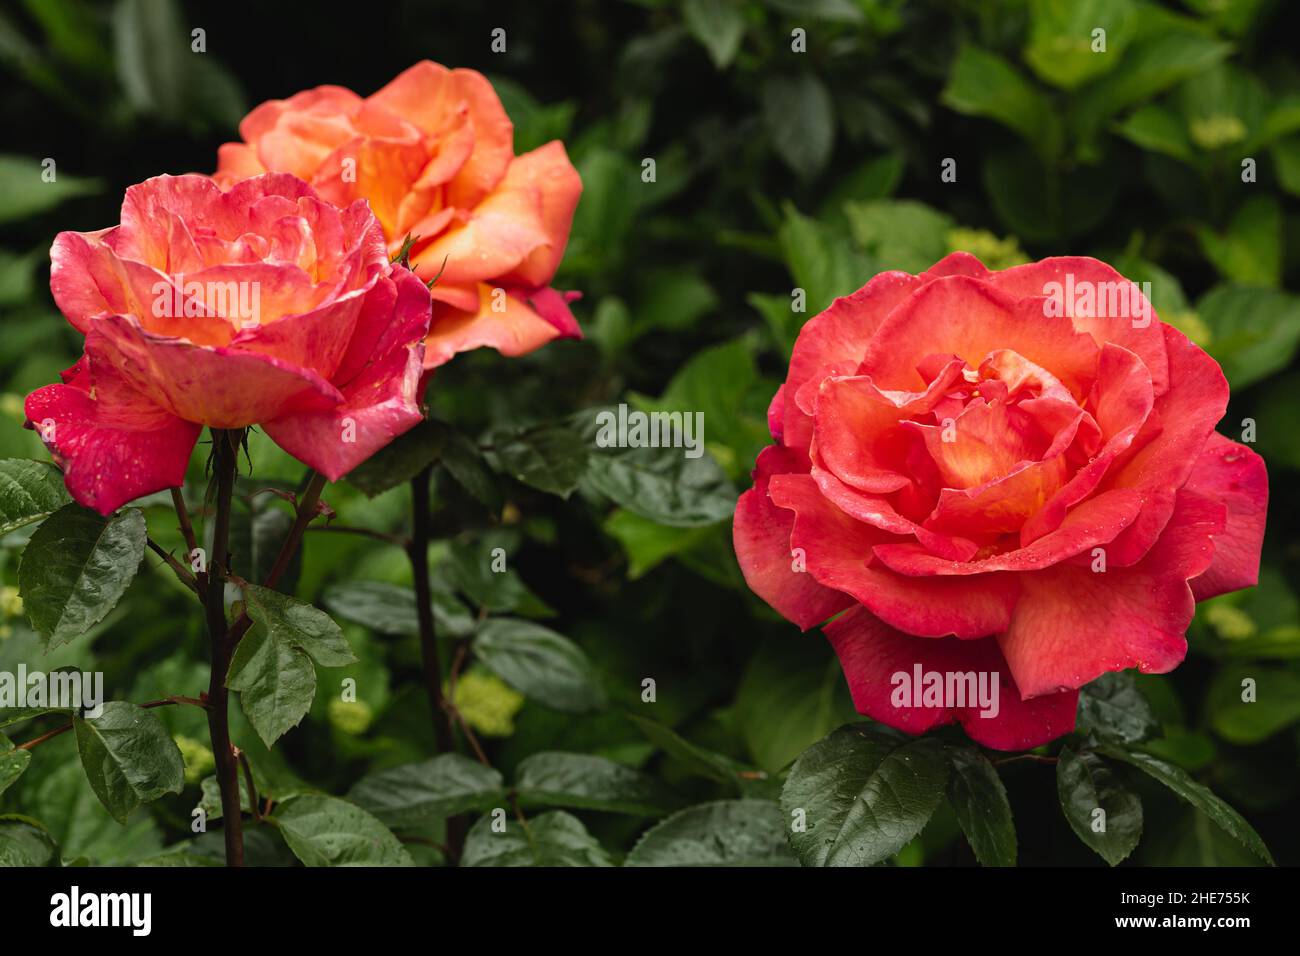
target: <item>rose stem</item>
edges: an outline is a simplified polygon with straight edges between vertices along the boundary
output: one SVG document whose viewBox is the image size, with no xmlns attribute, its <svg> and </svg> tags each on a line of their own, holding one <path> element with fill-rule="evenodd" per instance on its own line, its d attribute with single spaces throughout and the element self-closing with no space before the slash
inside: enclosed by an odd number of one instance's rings
<svg viewBox="0 0 1300 956">
<path fill-rule="evenodd" d="M 433 468 L 431 464 L 420 471 L 411 481 L 413 505 L 413 530 L 407 550 L 412 566 L 424 680 L 431 710 L 436 747 L 438 753 L 451 753 L 454 749 L 450 712 L 444 699 L 429 578 L 428 551 L 430 532 L 430 512 L 429 491 Z M 448 846 L 453 862 L 458 859 L 464 836 L 464 820 L 459 817 L 449 817 L 446 821 Z"/>
<path fill-rule="evenodd" d="M 230 740 L 228 721 L 228 692 L 225 681 L 232 654 L 232 647 L 225 614 L 224 590 L 227 568 L 232 497 L 238 458 L 239 436 L 237 432 L 213 429 L 213 465 L 217 482 L 216 511 L 205 608 L 212 647 L 212 660 L 208 702 L 208 721 L 221 799 L 227 866 L 242 867 L 244 853 L 237 759 Z"/>
</svg>

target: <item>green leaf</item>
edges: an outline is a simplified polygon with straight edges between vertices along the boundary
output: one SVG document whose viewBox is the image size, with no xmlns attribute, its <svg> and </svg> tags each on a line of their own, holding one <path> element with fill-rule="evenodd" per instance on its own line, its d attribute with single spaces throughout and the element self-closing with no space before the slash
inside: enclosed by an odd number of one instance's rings
<svg viewBox="0 0 1300 956">
<path fill-rule="evenodd" d="M 501 469 L 520 482 L 566 499 L 577 486 L 587 466 L 588 447 L 581 437 L 563 425 L 538 425 L 511 432 L 498 432 L 492 437 L 493 450 L 491 454 L 500 464 Z"/>
<path fill-rule="evenodd" d="M 613 408 L 577 415 L 579 425 L 597 447 L 590 456 L 584 481 L 595 491 L 625 508 L 653 521 L 676 527 L 692 527 L 710 524 L 731 518 L 738 494 L 714 458 L 697 444 L 695 449 L 667 447 L 619 447 L 619 412 Z M 687 458 L 687 452 L 700 455 Z"/>
<path fill-rule="evenodd" d="M 268 748 L 287 731 L 298 724 L 310 709 L 315 695 L 316 675 L 312 660 L 303 648 L 274 636 L 265 628 L 257 627 L 247 633 L 237 645 L 226 679 L 226 687 L 239 692 L 243 712 Z"/>
<path fill-rule="evenodd" d="M 784 205 L 784 218 L 777 235 L 785 261 L 797 288 L 805 291 L 804 313 L 794 313 L 799 323 L 827 308 L 836 297 L 850 294 L 864 284 L 877 270 L 867 257 L 858 250 L 844 233 L 802 214 L 791 203 Z M 795 301 L 786 296 L 785 309 L 792 310 Z"/>
<path fill-rule="evenodd" d="M 844 208 L 854 240 L 885 269 L 896 269 L 912 273 L 922 273 L 948 253 L 948 235 L 955 224 L 951 217 L 919 202 L 908 200 L 877 200 L 866 202 L 847 202 Z"/>
<path fill-rule="evenodd" d="M 269 589 L 245 583 L 242 587 L 249 616 L 257 626 L 237 645 L 226 679 L 227 688 L 239 691 L 243 711 L 268 748 L 305 716 L 315 698 L 316 682 L 315 664 L 332 667 L 345 666 L 357 661 L 337 624 L 326 613 Z"/>
<path fill-rule="evenodd" d="M 101 186 L 100 180 L 69 175 L 54 168 L 55 180 L 48 182 L 44 180 L 45 168 L 40 159 L 0 153 L 0 224 L 30 217 L 52 208 L 71 198 L 97 193 Z"/>
<path fill-rule="evenodd" d="M 757 765 L 771 774 L 781 770 L 811 745 L 841 725 L 856 718 L 841 668 L 826 643 L 780 636 L 764 642 L 752 657 L 743 675 L 736 696 L 735 723 Z"/>
<path fill-rule="evenodd" d="M 23 459 L 6 459 L 0 462 L 0 535 L 5 535 L 30 523 L 44 519 L 71 501 L 64 486 L 62 473 L 50 463 Z"/>
<path fill-rule="evenodd" d="M 628 580 L 637 580 L 664 561 L 689 549 L 712 531 L 709 527 L 679 528 L 662 525 L 629 511 L 617 508 L 608 516 L 603 525 L 604 531 L 619 542 L 628 558 Z"/>
<path fill-rule="evenodd" d="M 691 774 L 735 787 L 738 783 L 737 771 L 745 769 L 744 765 L 725 756 L 702 748 L 683 738 L 672 729 L 641 715 L 629 712 L 625 714 L 655 746 L 681 763 Z"/>
<path fill-rule="evenodd" d="M 1300 343 L 1300 297 L 1276 290 L 1229 286 L 1219 286 L 1209 291 L 1197 304 L 1196 313 L 1212 332 L 1208 350 L 1221 365 L 1232 388 L 1239 389 L 1264 379 L 1289 365 Z"/>
<path fill-rule="evenodd" d="M 543 617 L 555 613 L 529 589 L 517 572 L 506 563 L 507 556 L 517 543 L 508 533 L 497 531 L 484 533 L 473 541 L 455 541 L 451 547 L 450 577 L 455 586 L 477 606 L 496 612 L 518 613 L 529 617 Z"/>
<path fill-rule="evenodd" d="M 1208 69 L 1231 53 L 1231 45 L 1200 33 L 1182 30 L 1157 30 L 1134 41 L 1124 55 L 1118 67 L 1079 92 L 1074 99 L 1071 124 L 1078 139 L 1087 144 L 1107 120 L 1127 107 L 1146 100 L 1188 78 Z"/>
<path fill-rule="evenodd" d="M 189 39 L 176 5 L 172 0 L 119 0 L 113 13 L 114 57 L 120 82 L 128 103 L 137 111 L 154 114 L 166 120 L 180 120 L 189 90 L 186 70 L 187 58 L 192 56 Z"/>
<path fill-rule="evenodd" d="M 1160 726 L 1149 703 L 1138 687 L 1132 671 L 1106 673 L 1082 688 L 1079 697 L 1077 729 L 1081 731 L 1091 731 L 1099 736 L 1127 743 L 1145 740 L 1155 735 Z"/>
<path fill-rule="evenodd" d="M 690 807 L 669 817 L 646 832 L 626 857 L 625 866 L 641 867 L 658 866 L 794 866 L 799 864 L 788 844 L 785 823 L 779 807 L 771 801 L 744 799 L 708 803 Z"/>
<path fill-rule="evenodd" d="M 722 70 L 732 62 L 739 48 L 745 29 L 744 14 L 737 0 L 685 0 L 682 8 L 683 18 L 688 31 L 708 52 L 716 68 Z"/>
<path fill-rule="evenodd" d="M 58 866 L 60 862 L 58 849 L 49 832 L 35 820 L 15 814 L 0 815 L 0 868 L 19 867 L 43 867 Z"/>
<path fill-rule="evenodd" d="M 948 783 L 947 794 L 962 829 L 978 861 L 985 866 L 1011 867 L 1016 865 L 1017 839 L 1011 809 L 1004 786 L 996 770 L 986 757 L 973 747 L 952 746 L 946 749 L 952 770 Z"/>
<path fill-rule="evenodd" d="M 354 785 L 348 795 L 349 800 L 371 813 L 385 825 L 397 829 L 418 827 L 443 818 L 471 811 L 484 811 L 503 804 L 507 797 L 503 779 L 499 772 L 465 756 L 449 752 L 421 762 L 400 765 L 368 775 Z"/>
<path fill-rule="evenodd" d="M 1219 272 L 1227 279 L 1247 285 L 1256 285 L 1274 288 L 1280 284 L 1282 265 L 1283 224 L 1281 209 L 1275 197 L 1255 196 L 1244 202 L 1222 233 L 1205 226 L 1197 227 L 1196 233 L 1203 252 Z"/>
<path fill-rule="evenodd" d="M 502 507 L 502 496 L 496 477 L 488 467 L 480 451 L 471 440 L 459 432 L 449 429 L 441 450 L 441 461 L 446 470 L 471 496 L 477 500 L 493 515 L 498 515 Z"/>
<path fill-rule="evenodd" d="M 13 743 L 4 734 L 0 733 L 0 795 L 11 786 L 26 769 L 31 759 L 31 753 L 27 750 L 16 749 Z"/>
<path fill-rule="evenodd" d="M 1271 153 L 1279 185 L 1288 193 L 1294 196 L 1300 196 L 1300 136 L 1293 136 L 1279 141 L 1272 148 Z"/>
<path fill-rule="evenodd" d="M 1119 125 L 1115 131 L 1143 149 L 1164 154 L 1185 162 L 1193 162 L 1194 154 L 1183 119 L 1171 110 L 1157 104 L 1148 104 L 1135 112 Z"/>
<path fill-rule="evenodd" d="M 1096 748 L 1098 752 L 1136 767 L 1166 786 L 1187 803 L 1204 814 L 1214 823 L 1269 865 L 1275 865 L 1273 858 L 1257 833 L 1243 817 L 1206 787 L 1193 779 L 1182 769 L 1150 755 L 1126 750 L 1116 746 L 1103 743 Z"/>
<path fill-rule="evenodd" d="M 1207 703 L 1210 725 L 1219 736 L 1231 743 L 1246 746 L 1258 744 L 1300 721 L 1300 675 L 1284 668 L 1252 663 L 1227 666 L 1217 674 L 1209 690 Z M 1242 700 L 1248 686 L 1251 692 L 1248 700 Z"/>
<path fill-rule="evenodd" d="M 1046 159 L 1053 160 L 1060 152 L 1062 136 L 1061 124 L 1048 98 L 1018 73 L 1012 65 L 997 55 L 967 44 L 961 48 L 952 67 L 948 83 L 942 94 L 942 102 L 961 113 L 987 117 L 1003 124 L 1021 135 Z"/>
<path fill-rule="evenodd" d="M 831 97 L 822 81 L 811 72 L 791 75 L 773 75 L 768 77 L 761 87 L 760 96 L 764 124 L 776 155 L 801 179 L 810 180 L 820 174 L 829 161 L 834 146 L 835 120 Z"/>
<path fill-rule="evenodd" d="M 426 419 L 385 446 L 346 475 L 345 480 L 372 498 L 381 493 L 411 480 L 423 469 L 438 459 L 449 437 L 450 429 L 441 422 Z"/>
<path fill-rule="evenodd" d="M 411 856 L 392 833 L 369 812 L 345 800 L 325 795 L 310 794 L 292 797 L 277 806 L 273 818 L 293 854 L 308 867 L 352 866 L 415 866 Z"/>
<path fill-rule="evenodd" d="M 551 811 L 529 819 L 526 830 L 513 818 L 500 818 L 504 832 L 493 832 L 493 815 L 481 817 L 469 831 L 460 864 L 467 867 L 604 867 L 613 865 L 605 851 L 578 819 L 562 811 Z"/>
<path fill-rule="evenodd" d="M 200 783 L 201 798 L 198 807 L 203 810 L 208 821 L 221 820 L 223 813 L 219 783 L 215 776 L 207 776 Z M 246 812 L 253 812 L 248 800 L 248 791 L 241 776 L 239 790 L 239 799 L 241 811 Z"/>
<path fill-rule="evenodd" d="M 843 726 L 807 750 L 795 761 L 781 795 L 781 806 L 793 848 L 805 866 L 867 866 L 879 863 L 900 850 L 922 830 L 943 798 L 949 767 L 941 744 L 933 738 L 909 738 L 865 724 Z"/>
<path fill-rule="evenodd" d="M 528 697 L 550 708 L 569 713 L 581 713 L 601 708 L 605 705 L 606 698 L 587 657 L 579 647 L 567 638 L 542 626 L 516 619 L 492 618 L 483 624 L 473 638 L 473 650 L 478 660 L 508 684 Z"/>
<path fill-rule="evenodd" d="M 1059 800 L 1067 822 L 1079 838 L 1112 866 L 1117 865 L 1133 851 L 1141 837 L 1143 821 L 1142 803 L 1138 794 L 1126 786 L 1110 766 L 1096 754 L 1087 751 L 1077 752 L 1066 746 L 1060 753 L 1057 768 L 1057 787 Z"/>
<path fill-rule="evenodd" d="M 146 544 L 146 528 L 143 513 L 138 509 L 125 510 L 107 519 L 79 505 L 69 504 L 50 515 L 33 534 L 24 553 L 19 570 L 19 586 L 31 623 L 46 641 L 48 648 L 54 648 L 84 634 L 114 608 L 139 568 Z"/>
<path fill-rule="evenodd" d="M 1134 8 L 1131 0 L 1037 0 L 1032 5 L 1032 28 L 1024 59 L 1042 79 L 1064 89 L 1071 90 L 1094 78 L 1115 68 L 1133 34 L 1135 25 Z M 1094 52 L 1093 29 L 1105 30 L 1105 52 Z"/>
<path fill-rule="evenodd" d="M 73 721 L 77 746 L 83 769 L 94 793 L 114 818 L 121 824 L 141 804 L 155 800 L 167 793 L 180 793 L 184 785 L 184 765 L 180 751 L 157 716 L 150 711 L 125 701 L 111 701 L 103 705 L 101 716 L 94 718 L 75 717 Z"/>
<path fill-rule="evenodd" d="M 358 662 L 357 658 L 348 645 L 339 626 L 325 613 L 310 605 L 302 603 L 289 596 L 267 588 L 245 583 L 242 588 L 249 616 L 254 622 L 265 627 L 272 639 L 303 649 L 319 666 L 338 667 Z"/>
<path fill-rule="evenodd" d="M 653 778 L 641 772 L 596 755 L 552 751 L 533 754 L 520 763 L 516 770 L 515 787 L 520 801 L 526 806 L 557 806 L 645 816 L 663 816 L 679 802 Z"/>
<path fill-rule="evenodd" d="M 415 593 L 412 588 L 378 581 L 350 581 L 332 585 L 324 592 L 323 603 L 331 612 L 344 619 L 367 627 L 379 633 L 414 636 L 419 634 Z M 438 632 L 459 638 L 468 635 L 474 628 L 473 617 L 463 603 L 450 594 L 435 587 L 432 591 L 435 623 Z"/>
<path fill-rule="evenodd" d="M 274 566 L 293 525 L 293 519 L 287 510 L 273 505 L 268 499 L 274 496 L 263 496 L 255 504 L 245 507 L 241 502 L 232 508 L 229 543 L 231 572 L 252 581 L 265 580 Z M 292 592 L 300 574 L 302 559 L 302 549 L 296 549 L 278 585 Z M 211 537 L 205 542 L 211 554 Z"/>
</svg>

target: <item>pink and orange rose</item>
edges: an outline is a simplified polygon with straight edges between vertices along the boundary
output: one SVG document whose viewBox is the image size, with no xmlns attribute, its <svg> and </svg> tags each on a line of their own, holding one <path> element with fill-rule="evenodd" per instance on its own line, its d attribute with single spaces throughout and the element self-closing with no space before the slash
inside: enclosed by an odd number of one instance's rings
<svg viewBox="0 0 1300 956">
<path fill-rule="evenodd" d="M 920 275 L 885 272 L 808 322 L 797 340 L 787 378 L 768 411 L 774 445 L 764 450 L 736 510 L 733 539 L 745 578 L 756 593 L 803 630 L 822 623 L 840 659 L 858 711 L 913 734 L 957 720 L 977 742 L 1000 749 L 1031 748 L 1073 730 L 1079 687 L 1109 671 L 1167 672 L 1181 663 L 1196 601 L 1256 583 L 1268 492 L 1264 463 L 1253 451 L 1215 432 L 1228 400 L 1228 386 L 1216 362 L 1157 316 L 1118 272 L 1091 258 L 1056 258 L 991 273 L 969 254 L 955 253 Z M 921 673 L 997 675 L 1001 692 L 995 717 L 972 701 L 898 699 L 899 675 Z M 1063 291 L 1092 289 L 1092 298 Z"/>
<path fill-rule="evenodd" d="M 257 424 L 288 453 L 335 480 L 422 419 L 418 399 L 432 302 L 424 283 L 407 269 L 390 265 L 383 228 L 363 200 L 338 208 L 294 176 L 272 173 L 245 180 L 224 191 L 207 176 L 161 176 L 127 189 L 118 226 L 90 233 L 60 232 L 52 248 L 51 288 L 58 307 L 85 339 L 84 355 L 62 380 L 28 395 L 25 413 L 64 469 L 67 487 L 76 500 L 105 514 L 138 496 L 181 484 L 201 426 L 230 429 Z"/>
<path fill-rule="evenodd" d="M 241 142 L 221 146 L 216 180 L 226 185 L 270 170 L 290 173 L 310 183 L 322 198 L 341 206 L 365 197 L 382 225 L 391 255 L 411 236 L 410 262 L 424 280 L 439 279 L 432 291 L 435 307 L 425 355 L 426 367 L 439 366 L 460 351 L 488 345 L 509 356 L 525 354 L 558 337 L 581 337 L 567 304 L 571 297 L 549 287 L 562 257 L 582 183 L 558 140 L 516 157 L 511 123 L 488 79 L 473 70 L 448 68 L 426 61 L 412 67 L 366 99 L 338 86 L 323 86 L 259 105 L 240 124 Z"/>
</svg>

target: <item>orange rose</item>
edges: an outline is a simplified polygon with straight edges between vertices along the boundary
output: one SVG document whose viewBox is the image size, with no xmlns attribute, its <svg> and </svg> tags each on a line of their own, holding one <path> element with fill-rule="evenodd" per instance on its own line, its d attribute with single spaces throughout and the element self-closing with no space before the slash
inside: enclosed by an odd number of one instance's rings
<svg viewBox="0 0 1300 956">
<path fill-rule="evenodd" d="M 441 365 L 458 352 L 487 345 L 511 357 L 529 352 L 558 337 L 582 337 L 567 304 L 576 294 L 562 294 L 548 287 L 562 257 L 582 183 L 559 140 L 517 157 L 513 150 L 513 126 L 491 84 L 479 72 L 421 61 L 367 99 L 339 86 L 323 86 L 259 105 L 239 125 L 243 142 L 222 145 L 215 179 L 224 186 L 269 171 L 289 172 L 310 183 L 320 196 L 341 207 L 364 197 L 383 227 L 391 256 L 411 237 L 410 264 L 424 280 L 433 280 L 434 315 L 425 350 L 425 368 Z"/>
</svg>

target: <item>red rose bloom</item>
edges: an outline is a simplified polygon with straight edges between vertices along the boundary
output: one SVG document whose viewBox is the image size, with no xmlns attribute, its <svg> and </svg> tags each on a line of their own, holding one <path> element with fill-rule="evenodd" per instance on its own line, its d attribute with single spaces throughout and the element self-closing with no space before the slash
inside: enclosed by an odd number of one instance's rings
<svg viewBox="0 0 1300 956">
<path fill-rule="evenodd" d="M 1228 387 L 1218 363 L 1157 317 L 1137 288 L 1108 266 L 1090 258 L 1056 258 L 992 273 L 966 253 L 954 253 L 921 275 L 885 272 L 805 324 L 794 349 L 788 376 L 768 411 L 775 444 L 758 456 L 753 485 L 738 501 L 733 531 L 737 556 L 750 587 L 803 630 L 824 622 L 861 713 L 913 734 L 959 720 L 973 740 L 1001 750 L 1035 747 L 1073 730 L 1079 687 L 1110 670 L 1170 671 L 1183 659 L 1195 601 L 1256 583 L 1267 500 L 1267 475 L 1259 455 L 1213 431 L 1227 405 Z M 895 693 L 919 668 L 921 673 L 995 675 L 1001 696 L 993 713 L 973 700 L 901 698 Z"/>
</svg>

